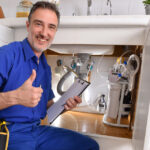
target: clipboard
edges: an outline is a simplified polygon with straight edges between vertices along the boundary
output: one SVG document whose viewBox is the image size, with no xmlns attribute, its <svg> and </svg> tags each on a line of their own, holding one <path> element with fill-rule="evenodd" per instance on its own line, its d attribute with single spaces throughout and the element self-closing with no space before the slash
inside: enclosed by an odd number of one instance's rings
<svg viewBox="0 0 150 150">
<path fill-rule="evenodd" d="M 76 96 L 80 96 L 83 92 L 90 84 L 91 83 L 84 80 L 77 78 L 75 81 L 67 91 L 60 97 L 58 101 L 53 104 L 47 111 L 48 118 L 48 122 L 51 123 L 62 113 L 64 109 L 64 105 L 65 105 L 67 100 L 72 97 Z"/>
</svg>

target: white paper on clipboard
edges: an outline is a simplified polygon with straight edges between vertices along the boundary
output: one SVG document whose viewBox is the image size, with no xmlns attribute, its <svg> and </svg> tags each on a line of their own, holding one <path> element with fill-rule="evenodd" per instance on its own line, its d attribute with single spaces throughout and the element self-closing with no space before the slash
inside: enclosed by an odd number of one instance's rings
<svg viewBox="0 0 150 150">
<path fill-rule="evenodd" d="M 48 118 L 48 122 L 51 123 L 61 114 L 64 109 L 64 105 L 68 99 L 69 98 L 76 96 L 80 96 L 84 90 L 88 87 L 90 83 L 81 79 L 77 78 L 75 82 L 71 86 L 59 99 L 59 100 L 52 105 L 47 111 Z"/>
</svg>

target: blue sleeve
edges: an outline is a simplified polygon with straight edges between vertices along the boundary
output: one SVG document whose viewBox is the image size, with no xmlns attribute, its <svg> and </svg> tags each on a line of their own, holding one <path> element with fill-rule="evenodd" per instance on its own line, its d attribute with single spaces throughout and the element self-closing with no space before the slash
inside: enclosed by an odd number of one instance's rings
<svg viewBox="0 0 150 150">
<path fill-rule="evenodd" d="M 14 60 L 14 56 L 13 51 L 10 45 L 5 45 L 7 46 L 0 47 L 0 88 L 4 85 L 8 78 L 9 74 L 10 71 L 13 65 Z"/>
</svg>

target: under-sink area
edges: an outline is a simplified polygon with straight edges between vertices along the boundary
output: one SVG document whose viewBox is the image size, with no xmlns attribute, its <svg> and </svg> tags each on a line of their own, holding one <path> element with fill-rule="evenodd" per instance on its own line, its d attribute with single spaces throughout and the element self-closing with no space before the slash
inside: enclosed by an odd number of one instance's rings
<svg viewBox="0 0 150 150">
<path fill-rule="evenodd" d="M 54 40 L 52 45 L 46 53 L 48 58 L 51 53 L 49 50 L 55 51 L 54 55 L 59 55 L 61 54 L 71 56 L 78 53 L 87 53 L 93 57 L 108 56 L 105 58 L 112 56 L 112 57 L 116 56 L 117 57 L 121 55 L 119 47 L 117 52 L 116 47 L 128 46 L 133 48 L 133 52 L 137 48 L 140 52 L 142 60 L 141 69 L 139 77 L 139 82 L 137 86 L 136 104 L 136 108 L 135 119 L 133 130 L 133 135 L 132 139 L 119 139 L 115 137 L 100 136 L 93 134 L 88 135 L 100 141 L 100 143 L 105 143 L 105 145 L 102 144 L 102 149 L 108 150 L 114 148 L 114 150 L 122 150 L 126 149 L 131 150 L 131 146 L 133 150 L 148 150 L 147 147 L 148 147 L 147 140 L 149 136 L 146 131 L 149 129 L 147 128 L 148 122 L 147 122 L 149 107 L 149 90 L 150 86 L 148 82 L 149 80 L 150 72 L 147 64 L 150 63 L 149 55 L 150 55 L 149 47 L 150 39 L 149 31 L 149 27 L 150 15 L 129 15 L 131 16 L 121 15 L 115 16 L 113 15 L 103 16 L 62 16 L 60 20 L 60 24 Z M 27 33 L 25 25 L 27 18 L 6 18 L 4 19 L 0 19 L 0 29 L 1 27 L 0 43 L 1 45 L 6 44 L 12 41 L 22 40 L 26 37 Z M 120 143 L 120 147 L 117 147 L 118 143 Z"/>
</svg>

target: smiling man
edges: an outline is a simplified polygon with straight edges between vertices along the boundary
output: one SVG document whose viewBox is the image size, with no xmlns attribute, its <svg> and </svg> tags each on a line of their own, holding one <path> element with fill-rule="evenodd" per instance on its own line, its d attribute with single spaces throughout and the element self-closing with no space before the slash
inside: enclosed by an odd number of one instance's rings
<svg viewBox="0 0 150 150">
<path fill-rule="evenodd" d="M 41 54 L 42 51 L 47 49 L 51 44 L 54 38 L 55 34 L 57 30 L 58 24 L 58 19 L 56 13 L 54 11 L 47 9 L 39 8 L 37 12 L 37 10 L 32 14 L 32 18 L 30 13 L 29 19 L 26 23 L 28 34 L 28 40 L 33 49 L 36 54 Z"/>
<path fill-rule="evenodd" d="M 8 150 L 98 150 L 99 148 L 98 144 L 92 139 L 88 137 L 73 131 L 61 128 L 57 128 L 50 126 L 40 126 L 40 119 L 43 119 L 46 115 L 46 111 L 53 103 L 54 94 L 51 88 L 51 69 L 47 62 L 43 52 L 45 50 L 50 46 L 53 40 L 58 27 L 60 15 L 55 5 L 51 3 L 41 1 L 34 4 L 29 15 L 28 20 L 26 24 L 28 35 L 23 41 L 11 43 L 0 48 L 0 120 L 4 120 L 7 122 L 7 126 L 9 130 L 10 135 L 8 147 Z M 65 106 L 64 106 L 67 111 L 75 107 L 81 100 L 78 96 L 68 99 Z"/>
</svg>

